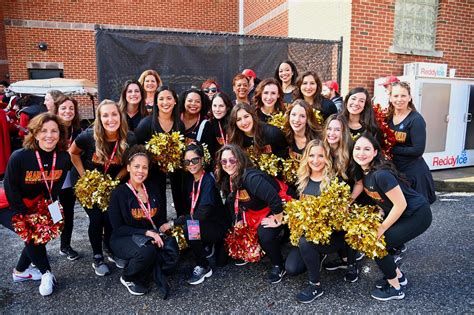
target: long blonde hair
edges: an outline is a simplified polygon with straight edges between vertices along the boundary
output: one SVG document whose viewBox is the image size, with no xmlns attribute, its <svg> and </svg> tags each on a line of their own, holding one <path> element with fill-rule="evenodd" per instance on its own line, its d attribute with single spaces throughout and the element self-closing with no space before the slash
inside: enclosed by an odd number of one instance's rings
<svg viewBox="0 0 474 315">
<path fill-rule="evenodd" d="M 312 171 L 309 165 L 309 156 L 312 148 L 316 147 L 320 147 L 324 149 L 324 146 L 323 141 L 319 139 L 314 139 L 309 142 L 306 147 L 303 153 L 302 157 L 300 161 L 300 165 L 297 171 L 297 176 L 298 178 L 296 184 L 298 192 L 302 196 L 303 192 L 308 185 Z M 325 150 L 324 150 L 325 154 L 325 167 L 323 171 L 323 179 L 320 186 L 320 189 L 323 190 L 329 185 L 329 172 L 328 163 L 330 159 L 328 157 Z"/>
<path fill-rule="evenodd" d="M 100 112 L 102 107 L 108 105 L 115 105 L 120 117 L 120 126 L 118 130 L 118 137 L 119 144 L 115 155 L 121 160 L 123 155 L 128 147 L 127 140 L 128 127 L 125 115 L 120 109 L 118 104 L 112 100 L 104 99 L 97 108 L 96 113 L 96 117 L 93 128 L 94 132 L 94 137 L 96 149 L 96 153 L 97 157 L 100 162 L 105 163 L 109 158 L 111 152 L 107 152 L 106 139 L 105 129 L 104 128 L 100 116 Z"/>
<path fill-rule="evenodd" d="M 333 114 L 326 119 L 325 125 L 323 131 L 323 141 L 324 145 L 325 153 L 328 159 L 328 172 L 330 177 L 339 176 L 345 180 L 349 180 L 348 173 L 350 162 L 350 153 L 353 141 L 349 129 L 348 124 L 345 118 L 341 115 Z M 342 128 L 341 133 L 342 133 L 340 141 L 336 149 L 332 149 L 330 145 L 327 140 L 327 132 L 329 124 L 335 120 L 340 122 Z"/>
</svg>

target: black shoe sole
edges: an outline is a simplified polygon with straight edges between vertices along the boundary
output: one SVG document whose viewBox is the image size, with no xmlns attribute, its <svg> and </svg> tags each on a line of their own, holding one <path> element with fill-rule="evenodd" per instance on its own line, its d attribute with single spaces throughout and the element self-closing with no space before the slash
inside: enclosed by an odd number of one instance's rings
<svg viewBox="0 0 474 315">
<path fill-rule="evenodd" d="M 321 292 L 317 295 L 312 298 L 311 300 L 306 301 L 302 301 L 297 299 L 298 302 L 300 303 L 307 304 L 312 302 L 319 297 L 323 295 L 324 291 Z"/>
<path fill-rule="evenodd" d="M 384 298 L 380 297 L 377 297 L 371 294 L 371 297 L 377 300 L 382 301 L 399 300 L 404 299 L 405 295 L 403 292 L 402 295 L 392 296 Z"/>
</svg>

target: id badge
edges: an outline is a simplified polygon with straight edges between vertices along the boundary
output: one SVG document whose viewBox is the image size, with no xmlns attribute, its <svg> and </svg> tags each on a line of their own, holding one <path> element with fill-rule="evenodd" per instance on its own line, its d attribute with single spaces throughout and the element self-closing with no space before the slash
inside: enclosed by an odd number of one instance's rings
<svg viewBox="0 0 474 315">
<path fill-rule="evenodd" d="M 56 223 L 62 220 L 63 218 L 60 209 L 61 206 L 58 201 L 56 201 L 48 205 L 48 209 L 51 215 L 51 217 L 53 221 L 53 223 Z"/>
<path fill-rule="evenodd" d="M 200 231 L 199 221 L 197 220 L 187 220 L 187 225 L 189 240 L 201 240 Z"/>
</svg>

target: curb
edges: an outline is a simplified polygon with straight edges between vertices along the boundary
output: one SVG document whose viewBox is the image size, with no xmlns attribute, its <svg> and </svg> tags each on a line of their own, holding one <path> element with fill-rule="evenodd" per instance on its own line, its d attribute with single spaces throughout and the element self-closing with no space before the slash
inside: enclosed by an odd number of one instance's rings
<svg viewBox="0 0 474 315">
<path fill-rule="evenodd" d="M 474 192 L 474 182 L 459 181 L 447 180 L 434 180 L 435 189 L 436 191 L 445 192 Z"/>
</svg>

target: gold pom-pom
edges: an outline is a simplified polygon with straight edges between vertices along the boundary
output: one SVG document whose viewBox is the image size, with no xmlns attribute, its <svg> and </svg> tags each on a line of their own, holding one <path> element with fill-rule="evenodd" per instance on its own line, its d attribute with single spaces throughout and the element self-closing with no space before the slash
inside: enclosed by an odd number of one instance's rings
<svg viewBox="0 0 474 315">
<path fill-rule="evenodd" d="M 105 175 L 94 169 L 95 170 L 86 170 L 84 174 L 77 182 L 75 186 L 75 193 L 78 200 L 81 205 L 86 208 L 92 208 L 95 204 L 103 211 L 107 210 L 110 200 L 111 191 L 121 182 L 118 180 L 113 180 L 108 173 Z"/>
<path fill-rule="evenodd" d="M 295 159 L 290 157 L 282 162 L 283 166 L 283 170 L 282 172 L 284 180 L 286 183 L 294 185 L 296 183 L 297 179 L 297 171 L 299 167 L 300 163 L 299 161 Z"/>
<path fill-rule="evenodd" d="M 340 182 L 336 177 L 321 193 L 320 197 L 322 204 L 326 205 L 327 210 L 329 215 L 329 222 L 331 226 L 334 230 L 339 231 L 343 230 L 343 225 L 348 218 L 348 207 L 351 201 L 350 187 L 343 181 Z"/>
<path fill-rule="evenodd" d="M 321 113 L 321 111 L 313 108 L 313 112 L 315 116 L 316 120 L 317 121 L 319 125 L 323 125 L 324 121 L 324 119 Z"/>
<path fill-rule="evenodd" d="M 270 175 L 271 176 L 276 177 L 282 168 L 281 163 L 279 163 L 283 160 L 272 153 L 268 153 L 256 154 L 252 145 L 251 147 L 247 148 L 247 152 L 250 159 L 260 170 Z"/>
<path fill-rule="evenodd" d="M 350 247 L 358 251 L 365 253 L 367 257 L 372 259 L 377 257 L 381 258 L 387 255 L 387 253 L 384 236 L 377 240 L 377 233 L 383 219 L 377 207 L 373 206 L 361 206 L 354 204 L 351 207 L 350 219 L 344 224 L 344 229 L 346 232 L 345 239 Z"/>
<path fill-rule="evenodd" d="M 211 162 L 211 156 L 210 152 L 206 143 L 201 143 L 201 144 L 203 148 L 203 160 L 206 165 L 209 165 Z"/>
<path fill-rule="evenodd" d="M 187 248 L 188 246 L 188 244 L 185 237 L 183 227 L 181 226 L 174 226 L 172 230 L 171 231 L 171 236 L 175 237 L 178 244 L 179 250 L 181 251 Z"/>
<path fill-rule="evenodd" d="M 280 130 L 284 130 L 284 126 L 285 126 L 287 120 L 286 117 L 283 112 L 281 112 L 271 115 L 271 117 L 268 121 L 268 124 L 272 125 L 280 129 Z"/>
<path fill-rule="evenodd" d="M 182 168 L 182 155 L 185 149 L 184 136 L 178 132 L 172 132 L 171 134 L 165 133 L 158 133 L 153 135 L 149 141 L 145 145 L 146 149 L 154 155 L 154 159 L 157 163 L 160 168 L 163 172 L 173 172 L 177 169 Z"/>
</svg>

